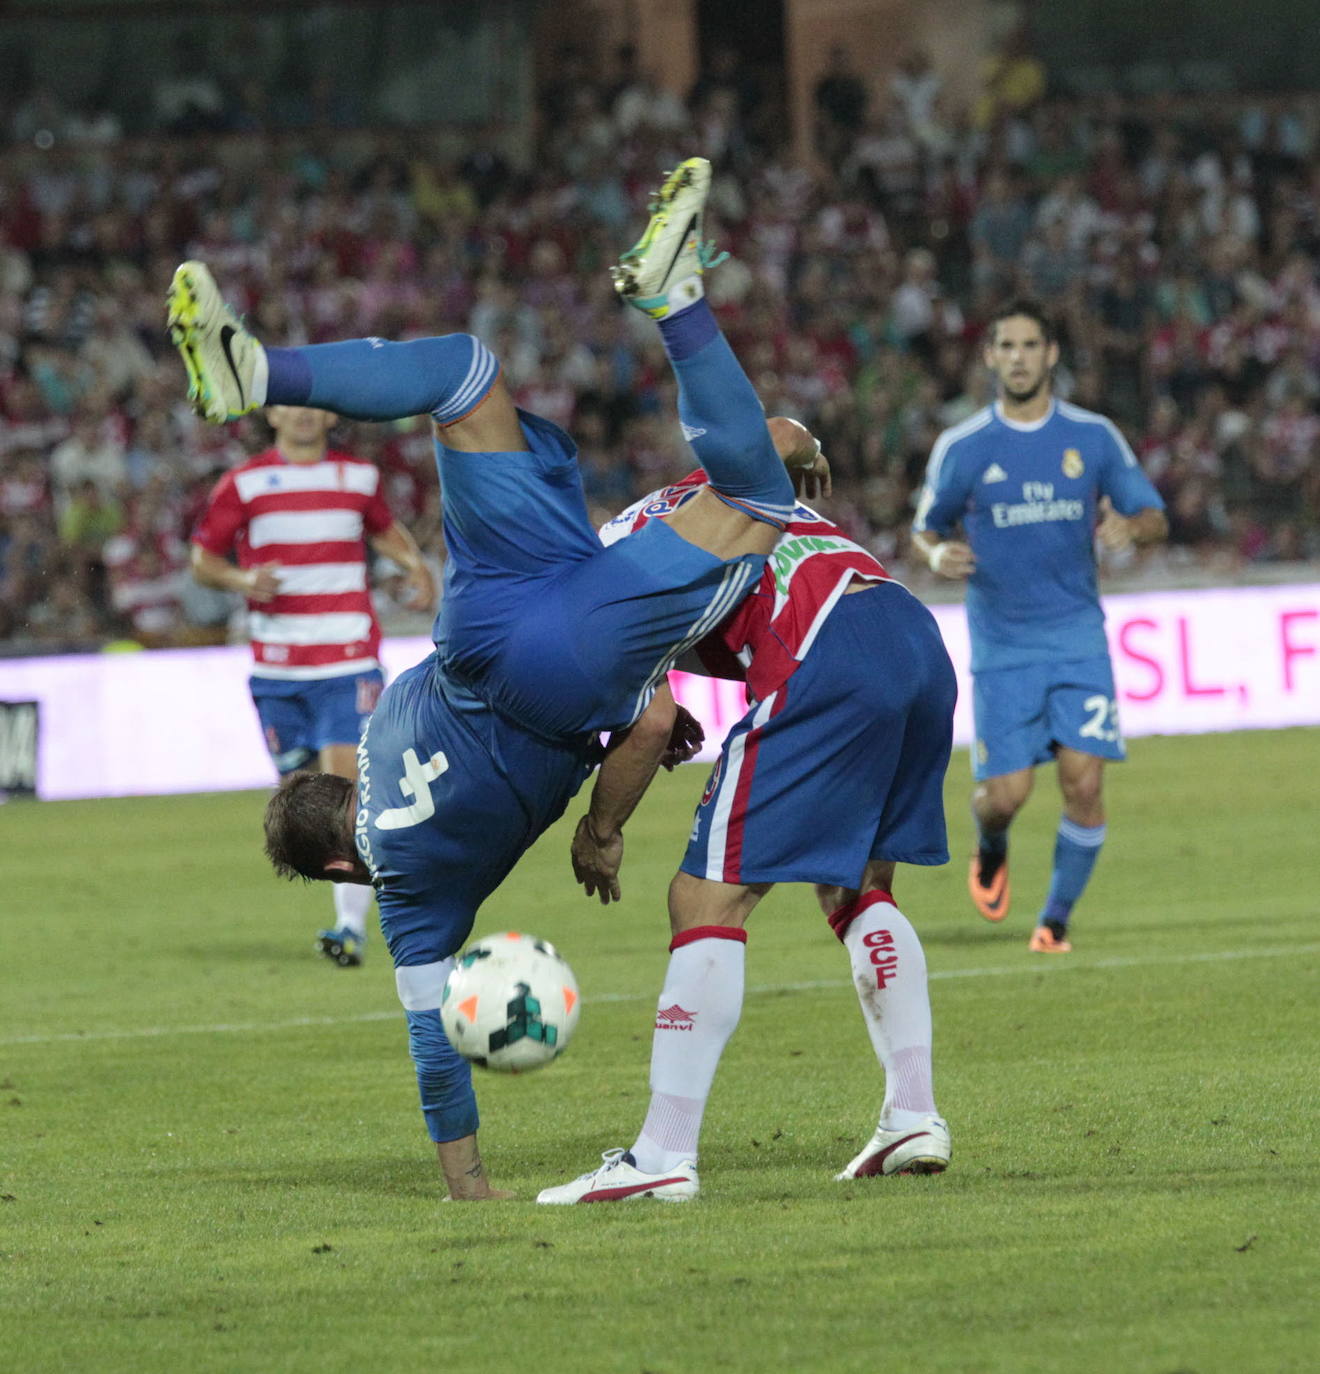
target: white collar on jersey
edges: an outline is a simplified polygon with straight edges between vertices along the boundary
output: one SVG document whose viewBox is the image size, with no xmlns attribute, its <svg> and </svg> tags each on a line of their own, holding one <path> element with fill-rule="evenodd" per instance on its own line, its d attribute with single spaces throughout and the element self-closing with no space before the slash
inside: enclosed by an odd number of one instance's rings
<svg viewBox="0 0 1320 1374">
<path fill-rule="evenodd" d="M 992 403 L 992 409 L 997 419 L 1007 427 L 1019 432 L 1033 432 L 1043 428 L 1056 413 L 1058 404 L 1057 399 L 1052 398 L 1049 408 L 1046 413 L 1041 419 L 1032 422 L 1014 421 L 1004 415 L 1001 402 L 997 400 Z"/>
</svg>

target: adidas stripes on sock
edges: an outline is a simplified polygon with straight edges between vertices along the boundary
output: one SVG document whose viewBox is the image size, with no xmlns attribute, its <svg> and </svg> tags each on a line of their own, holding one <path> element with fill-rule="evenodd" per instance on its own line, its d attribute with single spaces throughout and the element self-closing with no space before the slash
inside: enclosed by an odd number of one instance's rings
<svg viewBox="0 0 1320 1374">
<path fill-rule="evenodd" d="M 1087 886 L 1106 836 L 1106 826 L 1085 827 L 1064 816 L 1060 821 L 1056 837 L 1053 869 L 1050 886 L 1040 920 L 1055 927 L 1066 928 L 1073 907 Z"/>
<path fill-rule="evenodd" d="M 428 413 L 442 425 L 454 424 L 476 409 L 492 388 L 500 372 L 495 355 L 474 335 L 453 334 L 401 342 L 370 338 L 291 348 L 265 348 L 268 373 L 265 403 L 320 407 L 357 420 L 390 420 Z"/>
</svg>

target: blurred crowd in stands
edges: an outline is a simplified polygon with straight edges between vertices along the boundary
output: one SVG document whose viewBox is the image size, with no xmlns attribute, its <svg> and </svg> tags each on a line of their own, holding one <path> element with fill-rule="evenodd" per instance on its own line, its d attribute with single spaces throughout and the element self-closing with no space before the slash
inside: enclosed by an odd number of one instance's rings
<svg viewBox="0 0 1320 1374">
<path fill-rule="evenodd" d="M 907 581 L 927 587 L 907 545 L 914 498 L 934 437 L 990 399 L 979 352 L 986 317 L 1008 295 L 1035 295 L 1058 319 L 1063 351 L 1058 391 L 1117 420 L 1170 505 L 1171 543 L 1150 555 L 1156 571 L 1235 578 L 1250 566 L 1320 558 L 1320 96 L 1057 97 L 1031 54 L 1011 44 L 987 64 L 982 98 L 966 108 L 950 100 L 928 57 L 914 48 L 880 81 L 840 49 L 814 88 L 815 158 L 796 161 L 787 151 L 781 99 L 722 51 L 684 97 L 658 88 L 624 49 L 610 78 L 569 50 L 540 96 L 541 131 L 531 166 L 513 165 L 495 131 L 344 129 L 331 116 L 276 130 L 213 83 L 149 138 L 123 138 L 112 116 L 66 109 L 46 90 L 9 105 L 0 157 L 0 652 L 84 645 L 119 637 L 150 645 L 223 640 L 234 607 L 187 576 L 187 534 L 217 474 L 269 440 L 259 417 L 217 430 L 194 420 L 184 400 L 184 375 L 162 331 L 162 296 L 179 259 L 202 257 L 259 335 L 283 343 L 472 330 L 498 351 L 519 404 L 565 425 L 579 441 L 588 500 L 600 520 L 692 463 L 675 422 L 672 383 L 652 324 L 618 305 L 606 269 L 643 223 L 646 192 L 676 159 L 700 151 L 717 164 L 711 224 L 733 256 L 709 278 L 714 306 L 770 412 L 797 415 L 821 437 L 837 476 L 831 513 Z M 430 554 L 443 559 L 439 502 L 428 426 L 414 420 L 392 426 L 342 426 L 333 441 L 380 464 L 394 508 Z M 380 593 L 387 622 L 394 612 L 386 567 Z"/>
</svg>

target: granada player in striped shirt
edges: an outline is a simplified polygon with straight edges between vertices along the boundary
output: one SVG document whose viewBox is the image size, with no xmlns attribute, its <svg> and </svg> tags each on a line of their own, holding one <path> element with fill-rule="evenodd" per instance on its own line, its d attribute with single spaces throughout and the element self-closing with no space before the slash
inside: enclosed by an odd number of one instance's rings
<svg viewBox="0 0 1320 1374">
<path fill-rule="evenodd" d="M 942 791 L 951 746 L 955 677 L 934 618 L 872 556 L 812 508 L 798 501 L 754 590 L 699 649 L 710 672 L 746 680 L 752 707 L 727 737 L 699 805 L 685 856 L 670 888 L 671 956 L 653 1033 L 650 1108 L 631 1149 L 606 1151 L 601 1167 L 539 1195 L 539 1203 L 562 1204 L 647 1198 L 681 1201 L 697 1195 L 698 1134 L 717 1064 L 741 1014 L 747 917 L 776 882 L 811 882 L 832 928 L 847 950 L 864 1020 L 886 1081 L 877 1130 L 837 1179 L 943 1171 L 951 1155 L 949 1128 L 936 1111 L 931 1074 L 931 1021 L 925 961 L 919 937 L 892 897 L 896 864 L 938 865 L 948 861 Z M 605 903 L 618 898 L 623 826 L 659 764 L 658 746 L 636 733 L 607 756 L 572 845 L 575 876 Z M 769 420 L 772 437 L 801 489 L 828 491 L 828 467 L 815 440 L 795 420 Z M 703 471 L 636 503 L 601 531 L 607 544 L 673 515 L 707 483 Z"/>
<path fill-rule="evenodd" d="M 373 464 L 330 449 L 327 441 L 338 416 L 325 409 L 280 405 L 265 410 L 275 444 L 224 475 L 215 487 L 192 538 L 191 560 L 194 577 L 203 584 L 246 596 L 254 664 L 249 685 L 272 760 L 281 776 L 309 767 L 355 780 L 357 742 L 384 685 L 378 656 L 381 634 L 370 598 L 366 546 L 403 567 L 406 587 L 418 609 L 430 611 L 435 603 L 435 584 L 412 535 L 391 513 L 382 495 L 380 472 Z M 372 890 L 344 885 L 333 888 L 335 922 L 317 935 L 317 949 L 342 967 L 361 965 Z"/>
</svg>

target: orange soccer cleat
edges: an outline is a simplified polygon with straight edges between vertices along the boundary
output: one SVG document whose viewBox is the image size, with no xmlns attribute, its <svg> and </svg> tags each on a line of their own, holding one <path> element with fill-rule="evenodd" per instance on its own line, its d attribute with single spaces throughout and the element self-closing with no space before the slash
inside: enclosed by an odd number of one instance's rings
<svg viewBox="0 0 1320 1374">
<path fill-rule="evenodd" d="M 1011 891 L 1009 881 L 1007 859 L 1002 860 L 988 884 L 981 883 L 981 862 L 979 854 L 973 854 L 970 863 L 968 877 L 968 890 L 976 909 L 986 920 L 997 923 L 1003 920 L 1009 912 Z"/>
<path fill-rule="evenodd" d="M 1040 925 L 1033 933 L 1029 942 L 1029 950 L 1033 952 L 1062 953 L 1071 952 L 1072 948 L 1071 944 L 1065 937 L 1056 934 L 1048 925 Z"/>
</svg>

